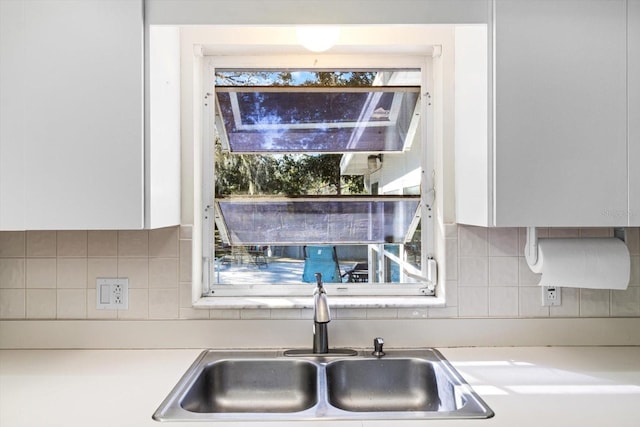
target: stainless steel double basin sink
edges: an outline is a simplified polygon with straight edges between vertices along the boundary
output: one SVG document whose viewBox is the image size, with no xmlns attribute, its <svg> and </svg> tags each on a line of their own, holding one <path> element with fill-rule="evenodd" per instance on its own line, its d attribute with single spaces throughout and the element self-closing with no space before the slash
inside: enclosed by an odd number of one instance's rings
<svg viewBox="0 0 640 427">
<path fill-rule="evenodd" d="M 390 350 L 381 358 L 372 356 L 369 351 L 361 351 L 352 356 L 341 354 L 286 356 L 283 351 L 205 351 L 199 356 L 153 415 L 156 421 L 221 421 L 244 420 L 248 421 L 293 420 L 404 419 L 487 418 L 494 416 L 491 410 L 438 351 L 433 349 Z"/>
</svg>

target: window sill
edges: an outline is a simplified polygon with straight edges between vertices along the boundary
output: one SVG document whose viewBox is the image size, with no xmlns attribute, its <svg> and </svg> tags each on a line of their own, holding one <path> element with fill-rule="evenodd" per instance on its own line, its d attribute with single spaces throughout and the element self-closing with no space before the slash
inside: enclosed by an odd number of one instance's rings
<svg viewBox="0 0 640 427">
<path fill-rule="evenodd" d="M 203 297 L 193 303 L 193 307 L 197 309 L 270 309 L 313 308 L 313 297 L 262 297 L 256 296 L 254 297 Z M 422 296 L 373 296 L 369 297 L 357 296 L 328 296 L 331 308 L 409 308 L 442 307 L 446 304 L 444 297 Z"/>
</svg>

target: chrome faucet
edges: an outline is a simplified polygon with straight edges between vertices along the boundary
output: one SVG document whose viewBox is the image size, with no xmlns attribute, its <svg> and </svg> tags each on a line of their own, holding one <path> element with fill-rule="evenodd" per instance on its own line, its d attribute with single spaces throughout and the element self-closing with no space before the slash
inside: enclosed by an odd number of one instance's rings
<svg viewBox="0 0 640 427">
<path fill-rule="evenodd" d="M 326 355 L 323 357 L 334 356 L 354 356 L 359 353 L 355 350 L 346 348 L 334 349 L 329 350 L 328 333 L 328 324 L 331 320 L 330 311 L 326 292 L 323 286 L 321 273 L 315 273 L 315 276 L 317 284 L 313 294 L 314 301 L 313 345 L 311 350 L 307 349 L 291 349 L 283 351 L 285 356 L 294 356 L 298 357 L 303 356 L 307 357 L 319 355 Z"/>
<path fill-rule="evenodd" d="M 328 335 L 328 324 L 331 320 L 329 307 L 326 292 L 323 286 L 321 273 L 315 273 L 317 285 L 313 295 L 314 295 L 314 315 L 313 338 L 313 354 L 325 354 L 329 352 Z"/>
</svg>

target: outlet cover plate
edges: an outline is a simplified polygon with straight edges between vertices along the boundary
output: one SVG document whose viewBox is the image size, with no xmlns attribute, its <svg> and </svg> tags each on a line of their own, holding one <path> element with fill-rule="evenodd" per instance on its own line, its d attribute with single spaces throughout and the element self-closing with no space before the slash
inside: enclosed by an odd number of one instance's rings
<svg viewBox="0 0 640 427">
<path fill-rule="evenodd" d="M 128 278 L 96 278 L 96 309 L 103 310 L 124 310 L 128 309 Z"/>
<path fill-rule="evenodd" d="M 561 288 L 552 286 L 542 286 L 542 306 L 561 306 Z"/>
</svg>

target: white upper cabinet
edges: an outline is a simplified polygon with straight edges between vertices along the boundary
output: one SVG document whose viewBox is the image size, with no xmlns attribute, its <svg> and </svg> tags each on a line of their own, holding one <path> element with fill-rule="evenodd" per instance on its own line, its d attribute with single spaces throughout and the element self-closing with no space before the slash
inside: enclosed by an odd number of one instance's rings
<svg viewBox="0 0 640 427">
<path fill-rule="evenodd" d="M 486 82 L 488 97 L 481 99 L 469 92 L 456 93 L 456 134 L 456 153 L 457 217 L 459 222 L 489 226 L 609 226 L 628 224 L 629 194 L 627 163 L 627 0 L 494 0 L 494 33 L 488 49 L 478 40 L 473 41 L 461 27 L 462 42 L 456 42 L 456 50 L 470 40 L 489 51 L 493 48 L 493 64 L 489 66 Z M 470 102 L 477 106 L 475 116 L 458 112 L 458 102 Z M 487 118 L 488 127 L 484 128 L 470 120 L 478 114 Z M 473 71 L 462 72 L 462 82 L 473 78 Z M 487 194 L 471 204 L 469 194 L 480 194 Z M 475 160 L 468 158 L 471 148 L 481 153 Z M 470 124 L 477 130 L 472 136 L 465 127 Z M 466 176 L 468 168 L 474 168 L 474 174 Z M 483 67 L 482 61 L 476 60 L 475 67 Z"/>
<path fill-rule="evenodd" d="M 143 0 L 41 1 L 3 0 L 0 4 L 0 93 L 0 229 L 135 229 L 144 227 L 143 54 Z"/>
<path fill-rule="evenodd" d="M 495 176 L 495 225 L 533 225 L 566 226 L 626 225 L 627 206 L 626 67 L 626 0 L 498 0 L 495 4 Z"/>
<path fill-rule="evenodd" d="M 635 226 L 640 226 L 640 0 L 629 0 L 628 9 L 628 41 L 629 45 L 628 56 L 628 79 L 629 109 L 628 113 L 629 135 L 629 203 L 630 225 Z"/>
</svg>

